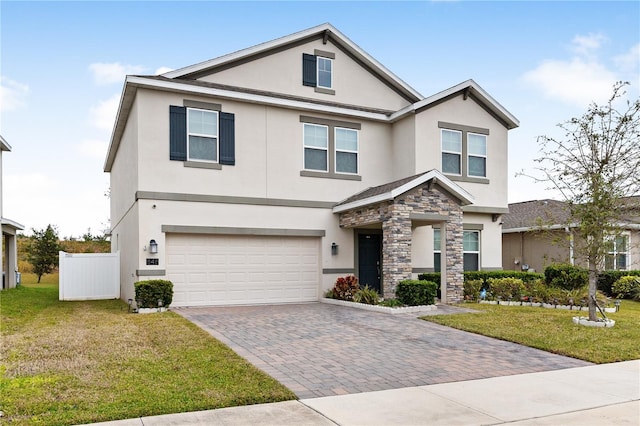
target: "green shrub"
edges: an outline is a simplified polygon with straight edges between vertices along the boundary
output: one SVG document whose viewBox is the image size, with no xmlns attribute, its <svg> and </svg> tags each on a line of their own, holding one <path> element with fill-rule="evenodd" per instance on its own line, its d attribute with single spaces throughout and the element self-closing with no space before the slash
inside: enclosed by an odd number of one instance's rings
<svg viewBox="0 0 640 426">
<path fill-rule="evenodd" d="M 554 264 L 547 267 L 544 272 L 545 280 L 547 285 L 567 290 L 572 290 L 580 288 L 588 284 L 588 270 L 568 264 Z"/>
<path fill-rule="evenodd" d="M 521 296 L 525 294 L 525 287 L 523 281 L 518 278 L 507 277 L 503 278 L 490 278 L 488 281 L 490 290 L 494 297 L 504 300 L 520 300 Z"/>
<path fill-rule="evenodd" d="M 640 288 L 640 277 L 633 276 L 627 275 L 629 276 L 623 276 L 614 283 L 612 287 L 612 294 L 619 298 L 629 298 L 636 288 Z"/>
<path fill-rule="evenodd" d="M 525 295 L 530 302 L 537 303 L 545 302 L 548 298 L 549 294 L 549 287 L 545 283 L 543 279 L 539 279 L 537 280 L 524 283 L 525 287 Z"/>
<path fill-rule="evenodd" d="M 614 283 L 619 279 L 624 276 L 640 276 L 640 270 L 623 271 L 615 270 L 611 270 L 609 271 L 603 271 L 598 274 L 597 283 L 597 289 L 610 296 L 616 296 L 612 289 Z"/>
<path fill-rule="evenodd" d="M 483 280 L 479 279 L 474 280 L 464 280 L 464 296 L 465 300 L 470 300 L 477 301 L 480 297 L 480 292 L 484 284 Z"/>
<path fill-rule="evenodd" d="M 380 297 L 378 293 L 375 289 L 371 288 L 366 284 L 365 287 L 358 290 L 354 295 L 353 301 L 358 303 L 362 303 L 372 305 L 378 305 Z"/>
<path fill-rule="evenodd" d="M 633 300 L 638 301 L 640 301 L 640 286 L 636 286 L 631 292 L 629 297 Z"/>
<path fill-rule="evenodd" d="M 135 299 L 138 308 L 154 308 L 158 307 L 158 301 L 161 300 L 163 307 L 167 307 L 171 304 L 173 295 L 173 285 L 171 281 L 165 280 L 146 280 L 144 281 L 139 281 L 134 284 L 135 292 Z"/>
<path fill-rule="evenodd" d="M 435 299 L 437 292 L 438 284 L 429 281 L 419 280 L 404 280 L 399 283 L 396 288 L 396 296 L 399 301 L 405 305 L 411 306 L 424 305 L 430 305 L 434 304 Z"/>
<path fill-rule="evenodd" d="M 379 305 L 389 307 L 400 307 L 404 306 L 402 302 L 395 298 L 391 298 L 393 299 L 385 299 L 380 302 Z"/>
<path fill-rule="evenodd" d="M 333 298 L 340 300 L 352 301 L 355 294 L 359 289 L 358 279 L 354 275 L 350 275 L 345 277 L 340 277 L 337 279 L 333 289 L 332 290 L 333 294 Z"/>
</svg>

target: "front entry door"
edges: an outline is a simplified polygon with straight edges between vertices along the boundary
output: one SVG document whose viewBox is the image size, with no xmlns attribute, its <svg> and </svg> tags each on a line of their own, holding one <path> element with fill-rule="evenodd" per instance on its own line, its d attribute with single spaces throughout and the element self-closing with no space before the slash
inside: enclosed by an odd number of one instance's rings
<svg viewBox="0 0 640 426">
<path fill-rule="evenodd" d="M 381 283 L 381 234 L 358 234 L 358 251 L 359 283 L 362 288 L 366 285 L 382 294 Z"/>
</svg>

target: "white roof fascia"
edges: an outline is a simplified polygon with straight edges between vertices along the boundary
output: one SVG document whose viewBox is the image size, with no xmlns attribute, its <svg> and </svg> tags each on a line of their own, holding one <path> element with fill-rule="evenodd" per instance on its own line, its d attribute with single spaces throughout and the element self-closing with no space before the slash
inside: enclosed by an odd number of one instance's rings
<svg viewBox="0 0 640 426">
<path fill-rule="evenodd" d="M 577 223 L 573 223 L 569 225 L 562 225 L 558 224 L 547 226 L 539 226 L 524 227 L 504 229 L 502 231 L 503 234 L 510 233 L 515 233 L 535 231 L 558 230 L 570 228 L 576 228 L 579 226 Z M 634 223 L 621 223 L 617 225 L 617 227 L 626 230 L 640 230 L 640 224 Z"/>
<path fill-rule="evenodd" d="M 476 93 L 480 95 L 484 102 L 488 105 L 509 124 L 512 128 L 519 127 L 519 120 L 508 111 L 492 97 L 473 80 L 470 79 L 419 101 L 394 113 L 390 117 L 390 121 L 395 121 L 403 117 L 407 114 L 461 91 L 468 87 L 473 88 Z"/>
<path fill-rule="evenodd" d="M 463 203 L 463 205 L 471 204 L 475 201 L 472 195 L 458 185 L 457 185 L 437 170 L 432 170 L 403 185 L 388 192 L 342 205 L 333 208 L 333 213 L 338 213 L 365 206 L 385 201 L 393 200 L 400 195 L 434 178 L 437 180 L 437 184 L 441 186 L 459 198 Z"/>
<path fill-rule="evenodd" d="M 368 54 L 352 41 L 329 23 L 326 23 L 270 41 L 266 42 L 203 62 L 168 72 L 160 75 L 169 78 L 176 78 L 228 63 L 300 40 L 320 33 L 327 30 L 334 34 L 343 47 L 358 58 L 371 67 L 379 69 L 386 78 L 396 83 L 397 86 L 405 91 L 410 93 L 418 99 L 423 99 L 422 95 Z"/>
<path fill-rule="evenodd" d="M 143 77 L 127 76 L 127 82 L 140 87 L 150 87 L 183 92 L 190 92 L 201 95 L 208 95 L 218 97 L 245 101 L 253 103 L 273 105 L 287 108 L 304 110 L 351 116 L 376 121 L 388 122 L 389 118 L 387 114 L 363 111 L 344 107 L 339 107 L 319 104 L 297 100 L 285 99 L 263 95 L 235 91 L 209 87 L 194 86 L 178 81 L 163 81 L 148 79 Z"/>
<path fill-rule="evenodd" d="M 8 226 L 17 230 L 24 230 L 25 226 L 21 224 L 10 219 L 4 218 L 4 217 L 0 219 L 1 221 L 2 226 Z"/>
<path fill-rule="evenodd" d="M 12 149 L 12 148 L 4 138 L 0 135 L 0 149 L 3 151 L 11 151 Z"/>
<path fill-rule="evenodd" d="M 119 147 L 121 135 L 116 135 L 120 125 L 121 120 L 127 120 L 133 100 L 135 96 L 135 89 L 132 94 L 130 90 L 126 90 L 129 88 L 128 83 L 132 77 L 127 75 L 124 83 L 114 124 L 107 153 L 103 167 L 103 171 L 110 172 L 114 157 Z M 121 123 L 123 133 L 124 129 L 124 125 L 127 123 Z"/>
</svg>

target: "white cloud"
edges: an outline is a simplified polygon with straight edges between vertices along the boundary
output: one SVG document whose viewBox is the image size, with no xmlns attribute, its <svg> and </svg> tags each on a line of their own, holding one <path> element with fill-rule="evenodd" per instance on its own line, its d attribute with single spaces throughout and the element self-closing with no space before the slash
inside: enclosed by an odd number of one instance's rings
<svg viewBox="0 0 640 426">
<path fill-rule="evenodd" d="M 631 73 L 636 72 L 640 67 L 640 43 L 639 43 L 629 49 L 627 53 L 617 56 L 613 58 L 614 62 L 623 72 L 627 73 Z"/>
<path fill-rule="evenodd" d="M 144 72 L 146 68 L 139 65 L 125 65 L 115 62 L 117 63 L 94 63 L 89 65 L 89 69 L 93 74 L 95 83 L 101 85 L 116 83 L 122 83 L 126 75 L 135 74 L 140 74 Z"/>
<path fill-rule="evenodd" d="M 87 157 L 100 159 L 104 159 L 108 147 L 108 143 L 104 141 L 94 140 L 86 140 L 76 145 L 76 150 L 82 155 Z"/>
<path fill-rule="evenodd" d="M 544 62 L 535 69 L 524 74 L 523 79 L 528 82 L 542 89 L 546 97 L 559 100 L 585 108 L 589 103 L 594 102 L 600 103 L 607 100 L 611 94 L 613 85 L 616 80 L 616 75 L 599 62 L 587 62 L 579 58 L 575 58 L 570 61 L 549 60 Z"/>
<path fill-rule="evenodd" d="M 525 73 L 521 78 L 526 82 L 541 90 L 547 98 L 554 99 L 583 108 L 593 102 L 600 103 L 605 101 L 610 97 L 613 85 L 620 78 L 618 70 L 611 70 L 598 58 L 598 54 L 604 43 L 608 41 L 607 37 L 600 33 L 591 33 L 587 35 L 577 35 L 572 39 L 570 49 L 574 54 L 573 58 L 562 60 L 545 60 L 534 69 Z M 626 56 L 618 58 L 620 62 L 629 63 L 633 50 Z"/>
<path fill-rule="evenodd" d="M 0 111 L 11 111 L 16 110 L 26 105 L 26 99 L 29 93 L 29 86 L 12 80 L 2 76 L 0 78 Z"/>
<path fill-rule="evenodd" d="M 168 72 L 173 71 L 173 68 L 169 68 L 169 67 L 162 66 L 155 71 L 155 75 L 160 75 Z"/>
<path fill-rule="evenodd" d="M 607 37 L 599 33 L 594 34 L 585 35 L 577 35 L 573 38 L 572 43 L 571 49 L 578 55 L 587 57 L 591 56 L 594 52 L 598 50 L 604 42 L 608 40 Z"/>
<path fill-rule="evenodd" d="M 120 94 L 115 94 L 107 100 L 101 102 L 97 105 L 91 107 L 89 112 L 91 124 L 100 129 L 111 131 L 113 127 L 120 99 Z"/>
</svg>

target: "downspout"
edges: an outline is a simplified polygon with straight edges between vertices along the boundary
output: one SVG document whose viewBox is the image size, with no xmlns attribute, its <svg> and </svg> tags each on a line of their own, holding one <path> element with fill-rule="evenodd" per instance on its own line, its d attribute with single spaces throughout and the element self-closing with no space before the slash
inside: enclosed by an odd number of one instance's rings
<svg viewBox="0 0 640 426">
<path fill-rule="evenodd" d="M 575 265 L 574 252 L 574 237 L 573 233 L 569 227 L 565 227 L 565 232 L 569 234 L 569 251 L 570 263 L 571 265 Z"/>
</svg>

